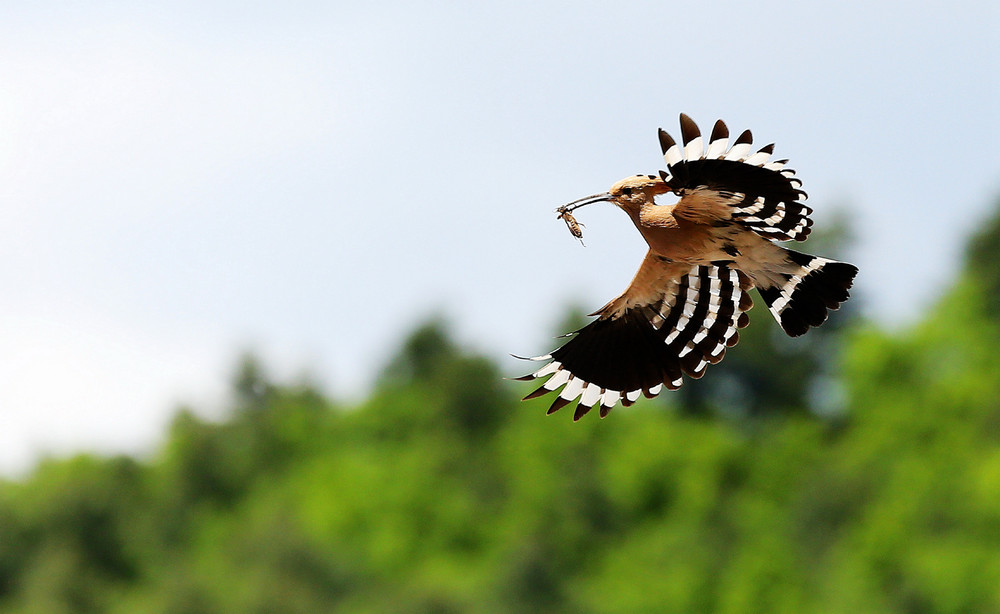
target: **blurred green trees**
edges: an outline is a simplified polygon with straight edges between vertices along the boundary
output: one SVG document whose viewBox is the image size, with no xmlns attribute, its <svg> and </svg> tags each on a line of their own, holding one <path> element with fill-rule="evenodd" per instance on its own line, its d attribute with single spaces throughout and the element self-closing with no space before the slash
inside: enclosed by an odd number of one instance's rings
<svg viewBox="0 0 1000 614">
<path fill-rule="evenodd" d="M 432 318 L 403 341 L 366 402 L 348 408 L 335 403 L 312 386 L 276 384 L 256 359 L 242 358 L 233 379 L 231 405 L 224 421 L 207 421 L 191 410 L 179 411 L 160 450 L 147 459 L 79 457 L 45 461 L 24 480 L 0 482 L 0 612 L 9 613 L 521 612 L 1000 612 L 1000 309 L 997 305 L 1000 223 L 992 222 L 975 237 L 957 282 L 922 320 L 906 330 L 891 333 L 856 318 L 844 318 L 809 346 L 790 347 L 767 329 L 768 314 L 759 312 L 740 345 L 687 396 L 672 399 L 679 412 L 653 400 L 574 424 L 566 412 L 544 417 L 547 401 L 517 402 L 530 386 L 504 382 L 496 363 L 453 340 L 446 321 Z M 836 389 L 837 419 L 822 416 L 824 384 Z M 733 420 L 704 419 L 733 405 Z"/>
</svg>

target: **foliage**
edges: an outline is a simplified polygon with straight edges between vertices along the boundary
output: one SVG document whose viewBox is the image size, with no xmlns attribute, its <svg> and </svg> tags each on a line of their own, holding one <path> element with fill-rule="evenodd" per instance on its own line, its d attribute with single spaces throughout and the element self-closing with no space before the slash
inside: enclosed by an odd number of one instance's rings
<svg viewBox="0 0 1000 614">
<path fill-rule="evenodd" d="M 1000 251 L 1000 202 L 998 202 L 993 214 L 973 235 L 969 241 L 966 251 L 967 266 L 969 273 L 976 277 L 984 292 L 987 312 L 994 318 L 1000 318 L 1000 259 L 998 255 Z"/>
<path fill-rule="evenodd" d="M 652 400 L 573 424 L 565 412 L 545 417 L 546 400 L 517 403 L 523 387 L 504 381 L 494 361 L 462 348 L 439 318 L 414 331 L 386 367 L 371 397 L 356 407 L 341 407 L 310 386 L 271 382 L 261 364 L 247 356 L 238 366 L 228 418 L 210 423 L 188 408 L 177 413 L 163 447 L 150 460 L 85 456 L 44 462 L 24 481 L 0 483 L 0 613 L 425 612 L 723 612 L 1000 612 L 1000 322 L 993 308 L 994 290 L 981 271 L 986 258 L 976 250 L 954 288 L 913 329 L 891 334 L 858 319 L 844 326 L 826 355 L 844 407 L 836 419 L 815 416 L 796 380 L 811 372 L 763 338 L 727 358 L 738 372 L 760 359 L 769 367 L 743 375 L 760 393 L 760 411 L 737 411 L 733 420 L 706 420 L 704 412 L 671 410 Z M 705 397 L 708 404 L 724 404 L 725 395 Z M 788 407 L 770 412 L 767 402 Z"/>
</svg>

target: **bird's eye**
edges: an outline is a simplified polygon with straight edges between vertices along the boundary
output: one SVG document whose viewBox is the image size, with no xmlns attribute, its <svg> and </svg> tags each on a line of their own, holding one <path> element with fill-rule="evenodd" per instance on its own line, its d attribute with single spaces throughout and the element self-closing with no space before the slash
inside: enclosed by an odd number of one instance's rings
<svg viewBox="0 0 1000 614">
<path fill-rule="evenodd" d="M 623 194 L 628 196 L 632 194 L 634 188 L 630 187 L 625 187 L 621 190 Z"/>
</svg>

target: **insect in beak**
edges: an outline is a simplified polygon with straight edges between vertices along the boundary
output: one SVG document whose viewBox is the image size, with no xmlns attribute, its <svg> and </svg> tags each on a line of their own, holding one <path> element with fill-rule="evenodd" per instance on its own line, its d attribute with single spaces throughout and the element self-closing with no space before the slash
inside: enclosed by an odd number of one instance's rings
<svg viewBox="0 0 1000 614">
<path fill-rule="evenodd" d="M 559 214 L 558 218 L 564 221 L 572 235 L 581 241 L 581 244 L 585 246 L 583 242 L 583 234 L 581 228 L 583 225 L 578 222 L 568 209 L 561 208 L 556 210 Z"/>
<path fill-rule="evenodd" d="M 556 209 L 558 214 L 558 219 L 562 219 L 573 236 L 580 240 L 585 247 L 582 238 L 583 236 L 581 228 L 583 225 L 579 223 L 571 213 L 574 210 L 583 206 L 597 202 L 610 201 L 611 197 L 610 193 L 601 193 L 582 198 L 571 202 Z"/>
</svg>

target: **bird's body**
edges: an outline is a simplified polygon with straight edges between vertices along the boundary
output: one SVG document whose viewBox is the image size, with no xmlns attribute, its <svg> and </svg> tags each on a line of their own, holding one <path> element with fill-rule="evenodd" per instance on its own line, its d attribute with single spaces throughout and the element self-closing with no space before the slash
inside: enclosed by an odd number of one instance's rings
<svg viewBox="0 0 1000 614">
<path fill-rule="evenodd" d="M 664 386 L 674 390 L 682 384 L 682 374 L 697 378 L 739 340 L 737 329 L 747 325 L 746 312 L 753 303 L 747 291 L 755 287 L 786 333 L 794 337 L 826 320 L 827 312 L 845 301 L 857 270 L 855 266 L 784 249 L 774 241 L 807 238 L 812 224 L 800 183 L 782 161 L 769 163 L 772 145 L 750 154 L 750 131 L 744 132 L 729 149 L 727 126 L 717 121 L 706 149 L 695 123 L 682 114 L 683 148 L 661 129 L 660 138 L 668 170 L 657 175 L 635 175 L 613 185 L 609 192 L 574 201 L 558 210 L 573 231 L 575 223 L 571 210 L 595 202 L 610 201 L 626 212 L 650 248 L 626 291 L 593 314 L 599 318 L 579 331 L 567 344 L 540 359 L 548 363 L 522 379 L 549 378 L 529 399 L 563 388 L 548 411 L 551 413 L 579 398 L 575 420 L 599 404 L 602 418 L 619 401 L 628 406 L 642 393 L 653 397 Z M 675 204 L 658 204 L 655 199 L 668 193 L 681 197 Z"/>
</svg>

